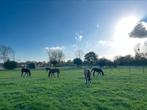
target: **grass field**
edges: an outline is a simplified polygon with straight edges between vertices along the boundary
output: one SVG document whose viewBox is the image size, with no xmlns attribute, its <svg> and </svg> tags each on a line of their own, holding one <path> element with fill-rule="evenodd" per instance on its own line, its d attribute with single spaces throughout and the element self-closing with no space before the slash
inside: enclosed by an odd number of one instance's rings
<svg viewBox="0 0 147 110">
<path fill-rule="evenodd" d="M 131 72 L 126 68 L 120 70 L 116 69 L 106 69 L 104 77 L 100 76 L 92 79 L 92 83 L 89 87 L 84 84 L 82 69 L 61 70 L 61 76 L 58 80 L 58 78 L 47 79 L 47 72 L 42 70 L 38 70 L 32 71 L 32 78 L 20 78 L 20 71 L 16 70 L 10 71 L 0 71 L 0 110 L 147 110 L 147 73 L 142 73 L 140 69 L 134 68 Z"/>
</svg>

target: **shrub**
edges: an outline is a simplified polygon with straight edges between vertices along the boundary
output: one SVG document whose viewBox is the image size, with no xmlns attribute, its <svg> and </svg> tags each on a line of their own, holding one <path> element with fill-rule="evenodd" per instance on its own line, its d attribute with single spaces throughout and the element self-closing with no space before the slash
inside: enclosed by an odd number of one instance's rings
<svg viewBox="0 0 147 110">
<path fill-rule="evenodd" d="M 27 66 L 27 68 L 31 69 L 35 69 L 35 64 L 33 63 L 28 63 Z"/>
<path fill-rule="evenodd" d="M 4 61 L 3 67 L 6 69 L 10 69 L 8 70 L 15 69 L 17 66 L 17 62 L 8 60 L 5 62 Z"/>
<path fill-rule="evenodd" d="M 73 60 L 74 64 L 78 65 L 77 66 L 78 68 L 81 64 L 82 66 L 82 60 L 80 58 L 76 58 Z"/>
</svg>

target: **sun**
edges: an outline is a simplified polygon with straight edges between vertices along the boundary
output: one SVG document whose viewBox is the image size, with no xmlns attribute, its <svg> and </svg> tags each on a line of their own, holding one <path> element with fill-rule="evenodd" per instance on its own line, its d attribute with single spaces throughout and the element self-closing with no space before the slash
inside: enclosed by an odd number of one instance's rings
<svg viewBox="0 0 147 110">
<path fill-rule="evenodd" d="M 114 37 L 117 39 L 122 39 L 123 41 L 124 38 L 128 38 L 128 35 L 133 29 L 137 23 L 139 19 L 135 16 L 128 16 L 130 17 L 125 17 L 119 20 L 119 21 L 115 27 L 115 30 L 114 35 L 115 33 Z"/>
<path fill-rule="evenodd" d="M 113 40 L 113 45 L 112 43 L 114 51 L 114 52 L 119 55 L 133 54 L 134 53 L 134 49 L 135 45 L 139 42 L 143 42 L 139 39 L 130 38 L 129 36 L 130 31 L 131 32 L 138 22 L 139 20 L 139 18 L 135 16 L 126 16 L 128 17 L 124 17 L 120 19 L 116 25 L 114 30 L 114 34 L 112 38 Z"/>
</svg>

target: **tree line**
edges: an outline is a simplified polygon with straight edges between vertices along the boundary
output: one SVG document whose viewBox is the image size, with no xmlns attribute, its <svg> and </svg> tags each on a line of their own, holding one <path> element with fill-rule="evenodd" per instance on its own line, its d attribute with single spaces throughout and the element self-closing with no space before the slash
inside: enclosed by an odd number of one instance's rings
<svg viewBox="0 0 147 110">
<path fill-rule="evenodd" d="M 47 63 L 43 62 L 38 62 L 40 63 L 34 62 L 25 62 L 24 65 L 29 68 L 36 68 L 39 64 L 43 66 L 57 67 L 58 66 L 75 66 L 79 67 L 83 65 L 86 66 L 91 66 L 89 67 L 96 66 L 102 67 L 106 66 L 110 67 L 125 66 L 147 66 L 147 51 L 146 45 L 142 47 L 139 45 L 137 45 L 134 50 L 135 54 L 135 56 L 128 55 L 124 56 L 116 56 L 113 61 L 106 58 L 98 58 L 98 55 L 94 52 L 89 52 L 84 55 L 84 59 L 82 61 L 81 55 L 82 57 L 83 52 L 79 50 L 76 53 L 77 57 L 72 60 L 64 61 L 64 54 L 63 50 L 59 48 L 57 49 L 48 49 L 47 52 L 49 60 Z M 13 49 L 7 46 L 0 46 L 0 60 L 2 64 L 3 62 L 3 67 L 7 69 L 13 69 L 17 67 L 18 67 L 19 63 L 15 61 L 15 54 Z"/>
</svg>

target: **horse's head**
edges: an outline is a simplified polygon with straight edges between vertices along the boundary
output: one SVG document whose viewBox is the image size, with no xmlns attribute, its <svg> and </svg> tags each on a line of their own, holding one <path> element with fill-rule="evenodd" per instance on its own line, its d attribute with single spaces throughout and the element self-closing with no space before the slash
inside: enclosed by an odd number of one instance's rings
<svg viewBox="0 0 147 110">
<path fill-rule="evenodd" d="M 46 71 L 50 71 L 52 69 L 50 68 L 47 67 L 46 69 L 45 67 Z"/>
</svg>

